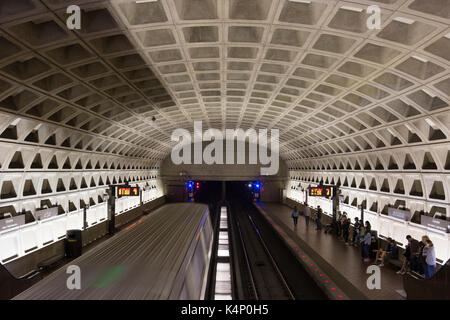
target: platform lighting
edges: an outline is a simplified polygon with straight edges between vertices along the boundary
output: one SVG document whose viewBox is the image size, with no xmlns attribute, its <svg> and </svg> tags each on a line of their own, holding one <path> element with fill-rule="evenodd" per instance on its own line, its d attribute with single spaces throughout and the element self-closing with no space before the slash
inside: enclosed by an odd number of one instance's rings
<svg viewBox="0 0 450 320">
<path fill-rule="evenodd" d="M 156 2 L 159 0 L 136 0 L 136 4 L 140 4 L 147 3 Z"/>
</svg>

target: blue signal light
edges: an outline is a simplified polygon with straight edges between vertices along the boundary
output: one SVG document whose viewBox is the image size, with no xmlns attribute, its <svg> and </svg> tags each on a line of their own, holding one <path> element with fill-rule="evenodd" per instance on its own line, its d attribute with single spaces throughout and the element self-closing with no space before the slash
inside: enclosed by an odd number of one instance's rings
<svg viewBox="0 0 450 320">
<path fill-rule="evenodd" d="M 193 183 L 191 182 L 188 183 L 188 188 L 192 188 L 193 187 Z"/>
<path fill-rule="evenodd" d="M 256 189 L 259 189 L 260 188 L 260 184 L 258 183 L 256 183 L 255 186 Z"/>
</svg>

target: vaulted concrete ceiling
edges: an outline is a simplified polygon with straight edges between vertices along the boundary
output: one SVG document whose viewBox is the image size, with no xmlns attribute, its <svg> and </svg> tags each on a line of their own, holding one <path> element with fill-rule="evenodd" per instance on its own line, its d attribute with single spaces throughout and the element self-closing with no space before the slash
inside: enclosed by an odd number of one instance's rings
<svg viewBox="0 0 450 320">
<path fill-rule="evenodd" d="M 0 108 L 3 119 L 1 131 L 25 119 L 34 119 L 31 130 L 43 123 L 56 130 L 62 128 L 78 138 L 78 149 L 157 159 L 161 159 L 171 151 L 171 131 L 177 128 L 193 129 L 193 120 L 203 120 L 203 128 L 272 128 L 280 130 L 281 156 L 290 161 L 370 150 L 447 140 L 450 135 L 450 3 L 446 0 L 368 0 L 348 1 L 326 0 L 169 0 L 146 1 L 124 0 L 99 1 L 79 0 L 0 0 Z M 82 7 L 82 29 L 74 32 L 66 28 L 66 7 L 73 4 Z M 366 8 L 378 4 L 382 10 L 381 30 L 368 30 Z"/>
</svg>

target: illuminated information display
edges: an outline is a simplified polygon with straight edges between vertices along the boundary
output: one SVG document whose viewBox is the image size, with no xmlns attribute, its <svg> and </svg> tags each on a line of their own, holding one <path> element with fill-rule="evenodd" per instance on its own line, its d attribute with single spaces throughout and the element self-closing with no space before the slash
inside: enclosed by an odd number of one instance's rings
<svg viewBox="0 0 450 320">
<path fill-rule="evenodd" d="M 117 195 L 120 199 L 120 197 L 133 196 L 139 196 L 140 188 L 138 187 L 117 187 Z"/>
<path fill-rule="evenodd" d="M 309 190 L 309 196 L 328 197 L 330 197 L 332 194 L 332 188 L 330 187 L 310 187 Z"/>
</svg>

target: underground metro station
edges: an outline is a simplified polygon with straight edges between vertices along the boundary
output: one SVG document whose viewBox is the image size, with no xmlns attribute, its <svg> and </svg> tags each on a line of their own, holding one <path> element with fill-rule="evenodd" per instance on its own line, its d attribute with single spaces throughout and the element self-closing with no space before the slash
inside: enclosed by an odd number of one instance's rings
<svg viewBox="0 0 450 320">
<path fill-rule="evenodd" d="M 0 300 L 186 300 L 195 301 L 252 300 L 450 300 L 450 1 L 441 0 L 0 0 Z"/>
</svg>

